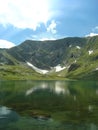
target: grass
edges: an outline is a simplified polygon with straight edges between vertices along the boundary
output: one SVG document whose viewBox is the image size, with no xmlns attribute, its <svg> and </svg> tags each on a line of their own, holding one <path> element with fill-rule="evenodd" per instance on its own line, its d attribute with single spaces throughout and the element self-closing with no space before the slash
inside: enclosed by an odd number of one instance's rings
<svg viewBox="0 0 98 130">
<path fill-rule="evenodd" d="M 2 65 L 4 66 L 0 66 L 0 80 L 69 80 L 66 78 L 62 77 L 52 74 L 54 75 L 46 75 L 48 74 L 44 75 L 40 74 L 36 72 L 32 69 L 29 67 L 25 65 Z"/>
</svg>

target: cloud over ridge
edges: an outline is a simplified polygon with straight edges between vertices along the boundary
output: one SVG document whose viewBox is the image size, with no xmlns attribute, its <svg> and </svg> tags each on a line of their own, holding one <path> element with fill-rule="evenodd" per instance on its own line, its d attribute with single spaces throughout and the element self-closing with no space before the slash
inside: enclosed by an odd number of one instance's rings
<svg viewBox="0 0 98 130">
<path fill-rule="evenodd" d="M 10 48 L 15 46 L 15 44 L 6 40 L 4 40 L 0 39 L 0 48 Z"/>
</svg>

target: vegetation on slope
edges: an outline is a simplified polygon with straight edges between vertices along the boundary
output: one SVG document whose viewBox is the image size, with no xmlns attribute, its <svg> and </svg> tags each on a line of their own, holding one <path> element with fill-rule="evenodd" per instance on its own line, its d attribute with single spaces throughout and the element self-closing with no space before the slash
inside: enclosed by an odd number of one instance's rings
<svg viewBox="0 0 98 130">
<path fill-rule="evenodd" d="M 66 38 L 58 40 L 52 41 L 34 41 L 28 40 L 17 46 L 10 49 L 0 49 L 0 79 L 62 79 L 66 78 L 77 79 L 96 79 L 97 81 L 98 73 L 98 36 L 93 36 L 95 37 L 77 38 L 78 37 L 70 38 Z M 32 69 L 27 66 L 25 62 L 28 62 L 41 69 L 51 70 L 52 67 L 52 69 L 59 64 L 64 67 L 65 67 L 65 69 L 59 72 L 51 71 L 47 74 L 43 75 L 39 74 Z"/>
</svg>

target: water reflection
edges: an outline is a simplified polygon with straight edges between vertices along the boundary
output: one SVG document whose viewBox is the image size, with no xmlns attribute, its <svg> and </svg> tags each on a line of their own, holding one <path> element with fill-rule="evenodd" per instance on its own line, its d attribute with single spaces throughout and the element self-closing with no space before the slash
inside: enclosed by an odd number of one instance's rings
<svg viewBox="0 0 98 130">
<path fill-rule="evenodd" d="M 38 84 L 36 84 L 31 88 L 26 91 L 26 96 L 30 95 L 31 94 L 37 90 L 42 89 L 47 89 L 48 87 L 48 83 L 45 83 L 43 82 L 37 85 Z"/>
<path fill-rule="evenodd" d="M 89 112 L 93 112 L 93 107 L 94 106 L 90 105 L 88 107 Z"/>
<path fill-rule="evenodd" d="M 14 114 L 15 115 L 15 111 L 20 115 L 25 117 L 25 120 L 24 118 L 17 120 L 17 122 L 15 126 L 18 126 L 18 122 L 20 124 L 24 122 L 25 122 L 24 125 L 28 122 L 26 126 L 29 126 L 29 122 L 32 122 L 34 125 L 34 121 L 33 118 L 36 117 L 36 119 L 40 119 L 37 117 L 42 117 L 46 120 L 46 117 L 51 117 L 53 122 L 47 122 L 51 124 L 48 125 L 52 125 L 51 129 L 55 130 L 74 130 L 72 129 L 79 130 L 85 130 L 83 129 L 90 130 L 97 130 L 98 128 L 98 83 L 94 81 L 90 81 L 86 82 L 82 81 L 17 81 L 14 81 L 10 82 L 1 82 L 0 85 L 0 106 L 1 104 L 0 111 L 0 124 L 3 118 L 1 117 L 7 117 L 8 120 L 13 119 L 13 118 L 8 118 L 10 117 Z M 7 107 L 14 109 L 14 113 L 12 110 L 5 107 L 3 106 L 9 106 Z M 36 129 L 38 130 L 37 125 L 36 126 L 36 128 L 32 128 L 32 129 Z M 57 123 L 55 127 L 55 122 Z M 35 123 L 38 124 L 38 121 Z M 47 124 L 45 120 L 44 125 L 45 123 Z"/>
<path fill-rule="evenodd" d="M 7 129 L 9 124 L 14 122 L 18 121 L 19 117 L 19 115 L 14 111 L 13 111 L 10 109 L 4 106 L 0 106 L 0 130 L 6 130 Z"/>
<path fill-rule="evenodd" d="M 67 82 L 65 85 L 64 82 L 56 81 L 55 83 L 54 92 L 57 94 L 69 94 L 70 93 L 67 87 Z"/>
<path fill-rule="evenodd" d="M 98 95 L 98 89 L 96 89 L 96 95 Z"/>
<path fill-rule="evenodd" d="M 3 115 L 7 115 L 11 113 L 11 110 L 4 106 L 1 106 L 0 109 L 0 119 Z"/>
<path fill-rule="evenodd" d="M 26 96 L 27 96 L 38 90 L 43 89 L 41 90 L 46 89 L 47 90 L 48 89 L 52 92 L 56 93 L 57 94 L 62 94 L 69 95 L 70 93 L 69 89 L 68 88 L 68 83 L 66 83 L 62 81 L 63 82 L 57 81 L 53 82 L 55 83 L 43 82 L 39 84 L 34 84 L 36 85 L 31 88 L 27 90 L 26 91 Z"/>
<path fill-rule="evenodd" d="M 73 97 L 73 98 L 75 102 L 77 98 L 75 94 Z"/>
</svg>

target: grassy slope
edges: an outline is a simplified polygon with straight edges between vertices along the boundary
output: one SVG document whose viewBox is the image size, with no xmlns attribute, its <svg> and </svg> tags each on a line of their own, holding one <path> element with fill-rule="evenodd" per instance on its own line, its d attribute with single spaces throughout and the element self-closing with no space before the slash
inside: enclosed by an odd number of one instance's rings
<svg viewBox="0 0 98 130">
<path fill-rule="evenodd" d="M 90 38 L 91 37 L 86 38 L 86 45 L 84 46 L 83 47 L 81 43 L 81 49 L 77 49 L 76 46 L 78 44 L 72 44 L 72 47 L 69 47 L 68 45 L 65 57 L 65 62 L 63 59 L 63 65 L 67 66 L 71 66 L 73 63 L 75 67 L 69 71 L 69 69 L 67 68 L 64 70 L 60 72 L 56 73 L 55 72 L 51 73 L 48 75 L 43 75 L 39 74 L 24 64 L 23 64 L 17 60 L 11 55 L 6 52 L 5 49 L 3 52 L 2 50 L 0 51 L 6 58 L 14 63 L 14 65 L 0 65 L 0 79 L 4 79 L 19 80 L 24 80 L 28 79 L 35 80 L 61 80 L 61 79 L 63 80 L 67 78 L 76 79 L 93 79 L 98 80 L 98 70 L 95 69 L 98 68 L 98 36 L 97 36 Z M 89 50 L 93 50 L 93 53 L 89 55 Z M 73 54 L 74 56 L 71 55 Z M 76 59 L 76 64 L 75 62 Z M 84 44 L 84 41 L 83 42 Z"/>
<path fill-rule="evenodd" d="M 98 37 L 93 37 L 95 38 L 90 39 L 92 38 L 88 38 L 87 44 L 86 45 L 82 50 L 83 55 L 77 60 L 76 64 L 80 65 L 80 67 L 75 70 L 68 73 L 67 72 L 67 77 L 79 79 L 93 79 L 98 80 L 98 71 L 95 69 L 98 68 Z M 93 53 L 89 55 L 89 50 L 93 50 Z"/>
<path fill-rule="evenodd" d="M 29 67 L 25 65 L 2 65 L 4 66 L 0 66 L 0 80 L 63 80 L 66 78 L 55 76 L 57 75 L 53 76 L 55 75 L 42 75 L 36 72 L 32 69 Z"/>
</svg>

